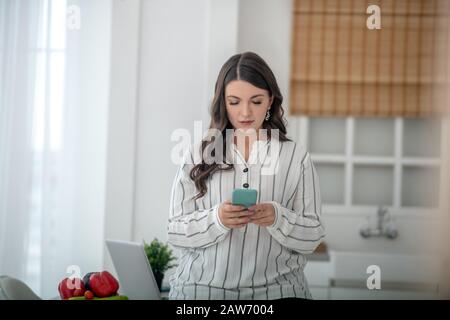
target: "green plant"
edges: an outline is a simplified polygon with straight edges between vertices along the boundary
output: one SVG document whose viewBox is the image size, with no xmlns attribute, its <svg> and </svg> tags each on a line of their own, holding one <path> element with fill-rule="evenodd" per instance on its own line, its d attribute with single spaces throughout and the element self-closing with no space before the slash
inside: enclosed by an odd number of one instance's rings
<svg viewBox="0 0 450 320">
<path fill-rule="evenodd" d="M 149 244 L 144 242 L 144 248 L 148 259 L 151 266 L 157 282 L 159 288 L 161 291 L 161 285 L 164 274 L 167 270 L 173 266 L 171 263 L 176 258 L 172 255 L 172 251 L 167 244 L 163 243 L 156 238 Z"/>
</svg>

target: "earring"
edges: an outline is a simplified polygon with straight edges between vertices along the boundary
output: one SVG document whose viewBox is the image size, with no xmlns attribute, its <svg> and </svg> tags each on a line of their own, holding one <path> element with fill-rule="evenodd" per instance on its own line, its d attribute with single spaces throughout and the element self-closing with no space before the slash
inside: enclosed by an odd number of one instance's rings
<svg viewBox="0 0 450 320">
<path fill-rule="evenodd" d="M 268 121 L 270 117 L 270 109 L 268 109 L 266 115 L 265 120 Z"/>
</svg>

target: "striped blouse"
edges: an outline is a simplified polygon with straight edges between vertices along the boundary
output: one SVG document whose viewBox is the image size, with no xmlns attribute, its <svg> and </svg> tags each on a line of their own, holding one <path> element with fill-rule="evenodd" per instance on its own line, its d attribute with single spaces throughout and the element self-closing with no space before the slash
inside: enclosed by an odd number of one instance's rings
<svg viewBox="0 0 450 320">
<path fill-rule="evenodd" d="M 193 147 L 184 157 L 184 162 L 179 168 L 173 185 L 168 226 L 168 241 L 179 253 L 178 266 L 169 281 L 170 285 L 169 299 L 276 299 L 288 297 L 312 298 L 303 271 L 307 260 L 305 255 L 312 253 L 325 236 L 324 227 L 321 218 L 321 203 L 318 176 L 308 153 L 304 147 L 293 141 L 281 142 L 277 140 L 254 143 L 247 162 L 228 138 L 226 160 L 233 159 L 234 166 L 232 170 L 215 172 L 207 181 L 208 192 L 200 199 L 193 199 L 198 192 L 189 174 L 194 165 Z M 218 208 L 221 203 L 231 199 L 232 189 L 246 187 L 258 190 L 258 202 L 273 204 L 276 216 L 274 224 L 268 227 L 261 227 L 251 223 L 239 229 L 231 229 L 223 225 L 218 216 Z M 273 170 L 267 170 L 269 161 Z"/>
</svg>

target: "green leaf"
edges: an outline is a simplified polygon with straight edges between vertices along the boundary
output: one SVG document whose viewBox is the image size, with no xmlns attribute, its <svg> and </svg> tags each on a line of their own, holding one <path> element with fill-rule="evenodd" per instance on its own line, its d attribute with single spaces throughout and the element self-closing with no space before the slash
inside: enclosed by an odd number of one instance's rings
<svg viewBox="0 0 450 320">
<path fill-rule="evenodd" d="M 173 266 L 169 263 L 176 259 L 172 254 L 172 251 L 167 244 L 163 243 L 156 238 L 149 244 L 144 242 L 144 247 L 146 254 L 151 266 L 154 273 L 160 273 L 164 274 L 167 270 Z"/>
</svg>

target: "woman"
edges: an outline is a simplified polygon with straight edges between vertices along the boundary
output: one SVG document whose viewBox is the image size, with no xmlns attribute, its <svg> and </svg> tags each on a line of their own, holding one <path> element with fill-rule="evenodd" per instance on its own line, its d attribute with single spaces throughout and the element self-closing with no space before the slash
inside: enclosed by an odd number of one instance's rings
<svg viewBox="0 0 450 320">
<path fill-rule="evenodd" d="M 173 186 L 168 227 L 168 242 L 181 251 L 178 268 L 170 280 L 169 299 L 254 299 L 311 298 L 303 271 L 307 260 L 305 255 L 312 253 L 324 237 L 324 228 L 320 217 L 321 205 L 318 178 L 310 157 L 304 147 L 288 139 L 283 117 L 282 96 L 273 73 L 263 59 L 253 52 L 233 55 L 221 68 L 215 87 L 215 95 L 212 103 L 210 128 L 220 133 L 213 139 L 204 139 L 198 147 L 191 148 L 186 154 L 176 176 Z M 230 204 L 232 191 L 237 188 L 248 188 L 258 190 L 258 203 L 248 208 Z M 223 151 L 223 163 L 211 162 L 211 156 L 217 157 Z M 277 165 L 266 171 L 268 159 Z"/>
</svg>

